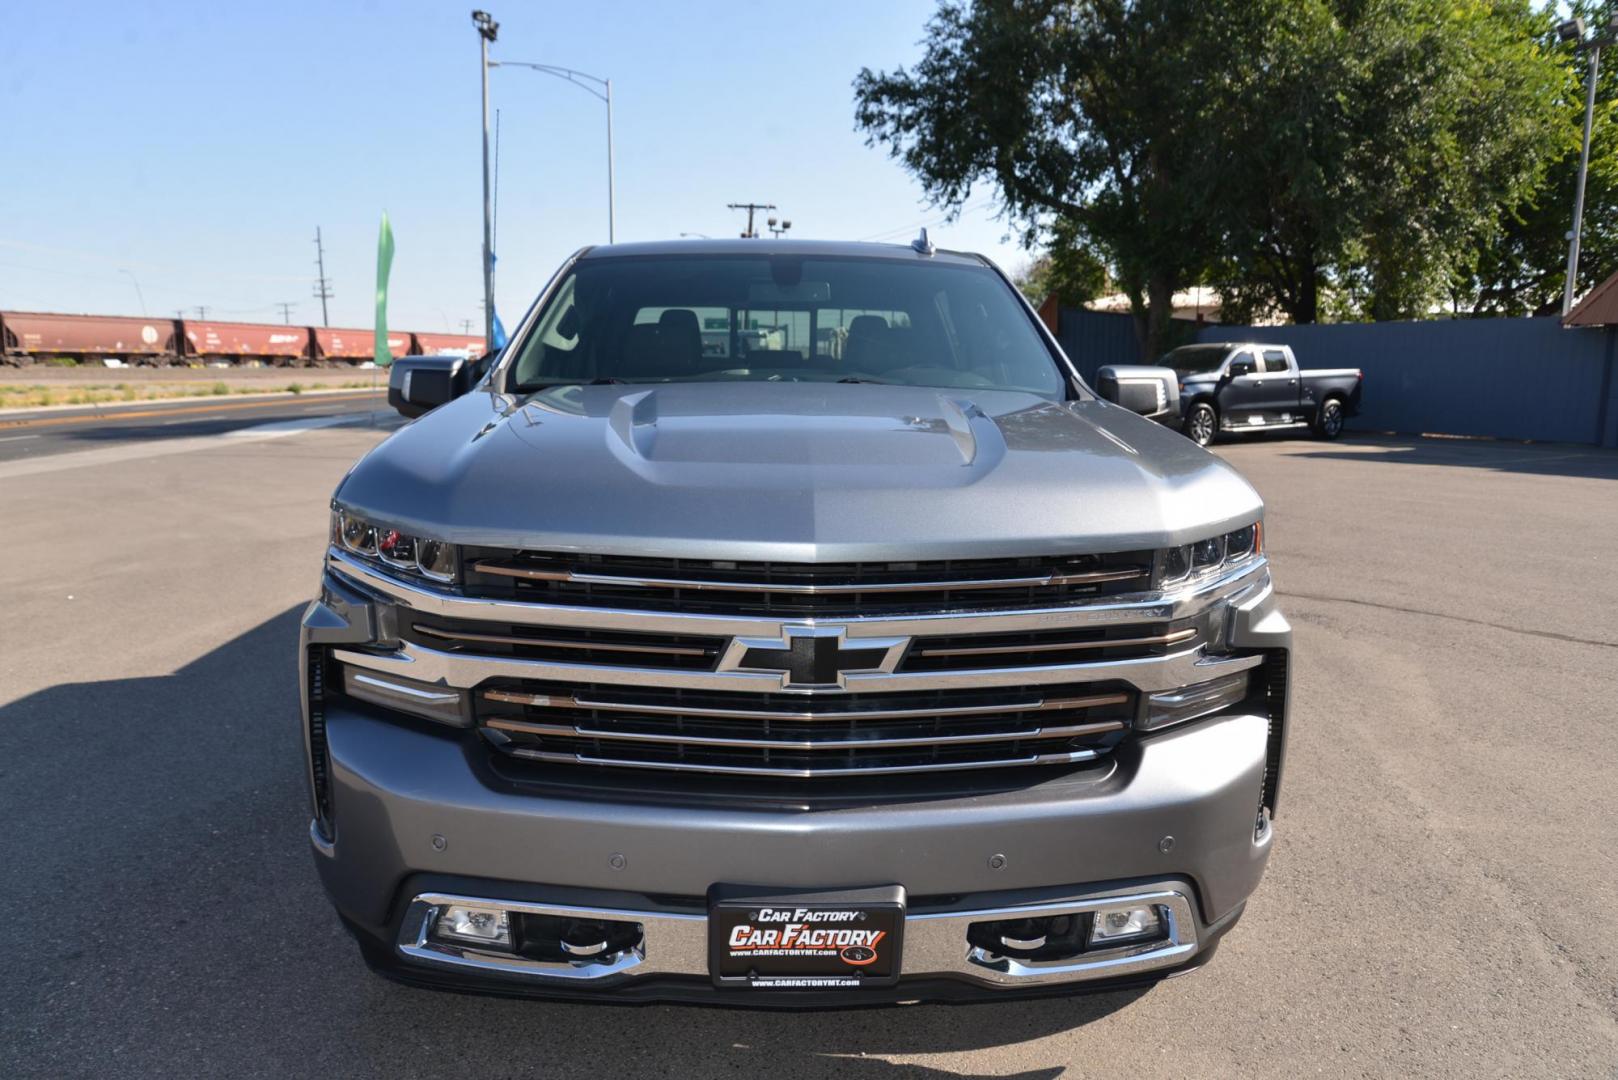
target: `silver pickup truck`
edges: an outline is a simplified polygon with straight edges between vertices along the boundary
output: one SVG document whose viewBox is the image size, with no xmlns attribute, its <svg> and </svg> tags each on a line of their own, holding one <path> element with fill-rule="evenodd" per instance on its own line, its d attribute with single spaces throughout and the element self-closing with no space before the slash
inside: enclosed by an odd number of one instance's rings
<svg viewBox="0 0 1618 1080">
<path fill-rule="evenodd" d="M 787 1006 L 1006 996 L 1141 984 L 1200 966 L 1242 913 L 1268 859 L 1287 734 L 1290 628 L 1275 606 L 1259 496 L 1231 467 L 1169 430 L 1093 395 L 1008 279 L 978 256 L 911 247 L 752 240 L 620 245 L 579 251 L 552 279 L 499 356 L 478 365 L 447 357 L 405 357 L 394 368 L 389 395 L 411 422 L 360 460 L 337 488 L 320 592 L 302 618 L 299 675 L 314 860 L 337 911 L 372 967 L 402 981 L 457 989 L 616 1001 L 697 1000 Z"/>
</svg>

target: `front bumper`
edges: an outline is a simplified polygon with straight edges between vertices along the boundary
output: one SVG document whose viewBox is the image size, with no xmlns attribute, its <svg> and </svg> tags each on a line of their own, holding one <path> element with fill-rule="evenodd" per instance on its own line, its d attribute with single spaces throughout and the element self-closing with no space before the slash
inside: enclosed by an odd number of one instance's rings
<svg viewBox="0 0 1618 1080">
<path fill-rule="evenodd" d="M 735 803 L 587 797 L 507 784 L 481 764 L 490 751 L 471 733 L 432 730 L 338 699 L 325 702 L 319 738 L 333 832 L 310 829 L 317 865 L 331 898 L 374 966 L 408 982 L 503 993 L 622 1000 L 714 1000 L 763 1005 L 808 1005 L 992 996 L 1126 985 L 1157 979 L 1203 963 L 1257 886 L 1274 841 L 1260 793 L 1273 805 L 1285 738 L 1284 718 L 1257 712 L 1226 714 L 1121 745 L 1104 762 L 1050 779 L 952 797 L 819 809 L 756 808 Z M 705 895 L 717 883 L 809 890 L 900 884 L 908 895 L 903 975 L 896 989 L 813 993 L 718 990 L 707 976 Z M 423 936 L 425 911 L 444 895 L 484 898 L 543 911 L 588 910 L 642 925 L 645 947 L 604 964 L 524 967 L 432 946 Z M 1040 910 L 1082 912 L 1101 901 L 1136 894 L 1162 895 L 1174 919 L 1170 939 L 1132 954 L 1034 966 L 975 954 L 965 937 L 967 924 Z M 1291 635 L 1267 584 L 1232 605 L 1230 641 L 1280 658 L 1283 675 Z M 303 645 L 340 644 L 368 636 L 359 608 L 316 601 L 305 616 Z"/>
</svg>

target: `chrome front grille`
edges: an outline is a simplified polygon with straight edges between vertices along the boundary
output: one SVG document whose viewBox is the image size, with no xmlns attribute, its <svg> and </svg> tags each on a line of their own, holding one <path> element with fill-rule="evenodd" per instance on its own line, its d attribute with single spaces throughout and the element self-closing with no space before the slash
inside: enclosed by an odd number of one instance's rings
<svg viewBox="0 0 1618 1080">
<path fill-rule="evenodd" d="M 1117 743 L 1133 717 L 1136 695 L 1126 690 L 1097 691 L 1092 687 L 1054 687 L 797 697 L 785 701 L 782 694 L 720 694 L 609 687 L 523 687 L 485 689 L 478 697 L 478 723 L 495 744 L 513 756 L 552 763 L 607 765 L 745 775 L 812 778 L 852 774 L 871 775 L 1019 765 L 1068 764 L 1093 759 Z"/>
<path fill-rule="evenodd" d="M 471 655 L 571 662 L 599 665 L 698 670 L 712 670 L 728 638 L 710 636 L 632 633 L 548 627 L 478 621 L 413 618 L 401 633 L 402 638 L 427 647 Z"/>
<path fill-rule="evenodd" d="M 548 575 L 536 556 L 473 552 L 467 581 L 458 589 L 406 582 L 343 552 L 330 553 L 330 570 L 393 606 L 373 644 L 333 648 L 332 660 L 380 678 L 461 694 L 462 714 L 498 753 L 513 761 L 790 780 L 1084 763 L 1110 753 L 1140 721 L 1147 697 L 1257 668 L 1262 656 L 1230 654 L 1223 645 L 1228 602 L 1269 579 L 1262 557 L 1169 594 L 1154 589 L 1151 558 L 1137 555 L 998 561 L 1017 584 L 990 586 L 986 562 L 804 566 L 571 558 L 638 583 L 569 580 L 494 575 L 510 592 L 486 595 L 480 575 L 497 559 Z M 1009 608 L 978 605 L 1003 587 L 1040 600 Z M 794 606 L 807 601 L 832 605 L 806 617 Z M 606 603 L 623 592 L 641 603 Z"/>
<path fill-rule="evenodd" d="M 1016 605 L 1058 603 L 1145 590 L 1153 576 L 1153 552 L 1000 559 L 814 564 L 678 559 L 658 559 L 470 549 L 463 554 L 465 588 L 469 595 L 553 604 L 632 607 L 642 610 L 758 614 L 798 617 L 908 610 L 983 610 Z"/>
</svg>

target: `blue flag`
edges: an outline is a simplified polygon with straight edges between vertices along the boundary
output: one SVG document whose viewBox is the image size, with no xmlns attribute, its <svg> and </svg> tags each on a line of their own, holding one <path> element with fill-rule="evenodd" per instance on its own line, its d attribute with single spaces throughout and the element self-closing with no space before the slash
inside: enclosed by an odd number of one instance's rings
<svg viewBox="0 0 1618 1080">
<path fill-rule="evenodd" d="M 496 311 L 493 321 L 493 340 L 490 346 L 493 352 L 501 352 L 507 343 L 507 333 Z"/>
</svg>

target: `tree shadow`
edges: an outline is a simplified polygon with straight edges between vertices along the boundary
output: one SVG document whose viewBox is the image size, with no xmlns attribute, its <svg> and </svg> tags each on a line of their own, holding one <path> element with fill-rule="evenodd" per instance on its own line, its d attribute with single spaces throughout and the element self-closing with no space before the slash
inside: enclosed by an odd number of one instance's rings
<svg viewBox="0 0 1618 1080">
<path fill-rule="evenodd" d="M 1523 443 L 1482 440 L 1363 435 L 1341 443 L 1302 446 L 1288 455 L 1309 459 L 1454 467 L 1547 476 L 1560 476 L 1589 479 L 1618 480 L 1618 451 L 1577 444 Z"/>
<path fill-rule="evenodd" d="M 871 1055 L 971 1052 L 1012 1046 L 1074 1029 L 1123 1008 L 1148 991 L 973 1005 L 786 1013 L 669 1006 L 618 1008 L 445 994 L 406 987 L 370 974 L 325 899 L 309 854 L 294 662 L 300 607 L 292 607 L 170 674 L 89 683 L 65 681 L 0 707 L 0 886 L 11 920 L 6 964 L 0 966 L 0 1076 L 195 1074 L 286 1075 L 648 1075 L 770 1074 L 775 1076 L 932 1077 L 970 1075 L 885 1061 Z M 1028 1080 L 1059 1076 L 1062 1063 L 1015 1074 Z"/>
</svg>

